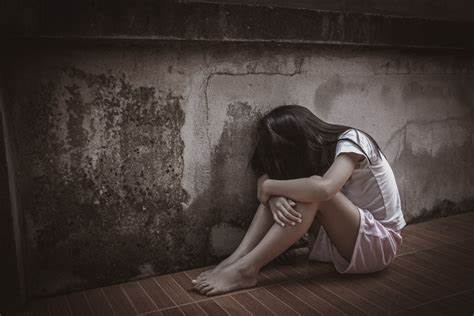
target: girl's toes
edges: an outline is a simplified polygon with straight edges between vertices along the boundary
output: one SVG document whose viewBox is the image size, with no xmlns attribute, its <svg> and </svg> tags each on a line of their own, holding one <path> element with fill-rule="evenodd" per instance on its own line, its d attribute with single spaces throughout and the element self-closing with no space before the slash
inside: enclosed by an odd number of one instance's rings
<svg viewBox="0 0 474 316">
<path fill-rule="evenodd" d="M 199 291 L 204 287 L 208 285 L 209 284 L 205 282 L 201 282 L 203 283 L 200 283 L 193 287 Z"/>
<path fill-rule="evenodd" d="M 196 280 L 199 282 L 202 282 L 206 280 L 207 279 L 207 275 L 199 275 Z"/>
<path fill-rule="evenodd" d="M 206 294 L 208 292 L 213 289 L 213 286 L 211 285 L 207 285 L 200 290 L 200 291 L 202 294 Z"/>
<path fill-rule="evenodd" d="M 206 283 L 208 282 L 207 278 L 200 278 L 196 280 L 198 282 L 195 284 L 201 284 Z"/>
</svg>

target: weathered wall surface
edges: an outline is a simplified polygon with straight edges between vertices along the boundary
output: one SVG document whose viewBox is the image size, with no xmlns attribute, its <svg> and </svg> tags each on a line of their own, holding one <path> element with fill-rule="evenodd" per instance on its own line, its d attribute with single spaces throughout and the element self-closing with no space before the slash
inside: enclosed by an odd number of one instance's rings
<svg viewBox="0 0 474 316">
<path fill-rule="evenodd" d="M 9 57 L 7 93 L 8 118 L 12 123 L 16 146 L 21 207 L 26 217 L 30 276 L 36 295 L 108 283 L 208 264 L 231 250 L 245 231 L 257 206 L 254 177 L 247 166 L 254 139 L 253 128 L 259 114 L 279 105 L 292 103 L 306 106 L 322 119 L 361 128 L 375 137 L 392 164 L 402 196 L 406 220 L 412 221 L 440 211 L 459 212 L 474 207 L 474 89 L 474 60 L 469 54 L 377 49 L 333 48 L 252 44 L 164 43 L 153 47 L 67 47 L 35 48 L 37 58 L 31 59 L 31 48 L 20 49 Z"/>
</svg>

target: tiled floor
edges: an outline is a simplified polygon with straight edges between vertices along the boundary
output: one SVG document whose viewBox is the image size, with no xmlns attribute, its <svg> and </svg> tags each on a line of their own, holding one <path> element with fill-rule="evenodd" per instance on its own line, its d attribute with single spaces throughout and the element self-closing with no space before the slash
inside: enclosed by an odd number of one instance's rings
<svg viewBox="0 0 474 316">
<path fill-rule="evenodd" d="M 330 264 L 301 261 L 288 265 L 272 265 L 263 270 L 258 287 L 210 298 L 191 291 L 191 279 L 204 269 L 197 269 L 96 289 L 31 302 L 25 315 L 226 315 L 344 315 L 380 314 L 447 315 L 474 315 L 474 212 L 440 218 L 417 224 L 408 225 L 403 232 L 404 240 L 400 253 L 388 269 L 374 274 L 360 275 L 339 275 Z"/>
</svg>

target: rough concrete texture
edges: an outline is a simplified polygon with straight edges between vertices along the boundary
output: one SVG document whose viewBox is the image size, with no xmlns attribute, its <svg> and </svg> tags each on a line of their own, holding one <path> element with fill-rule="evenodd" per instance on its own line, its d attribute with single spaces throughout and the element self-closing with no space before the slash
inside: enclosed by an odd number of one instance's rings
<svg viewBox="0 0 474 316">
<path fill-rule="evenodd" d="M 469 54 L 369 49 L 243 44 L 214 45 L 169 42 L 155 47 L 29 48 L 15 52 L 10 58 L 8 73 L 8 114 L 13 123 L 18 165 L 19 191 L 22 209 L 26 216 L 30 278 L 35 286 L 35 295 L 87 287 L 209 264 L 233 249 L 248 226 L 257 206 L 256 181 L 247 164 L 254 142 L 254 125 L 259 115 L 278 105 L 293 103 L 306 106 L 323 119 L 360 128 L 374 136 L 392 164 L 401 192 L 406 220 L 413 221 L 441 210 L 462 211 L 474 207 L 474 130 L 473 59 Z M 227 233 L 231 231 L 229 242 L 222 246 Z M 36 59 L 30 58 L 32 49 L 36 50 Z"/>
<path fill-rule="evenodd" d="M 322 43 L 376 46 L 409 47 L 438 47 L 464 49 L 474 49 L 474 41 L 469 31 L 474 28 L 473 11 L 474 5 L 465 0 L 420 0 L 360 1 L 349 0 L 327 1 L 283 1 L 279 0 L 251 1 L 193 1 L 198 3 L 181 3 L 186 1 L 139 1 L 123 0 L 87 2 L 83 1 L 31 0 L 3 0 L 5 3 L 0 11 L 0 34 L 9 39 L 90 40 L 156 41 L 166 39 L 243 42 Z M 444 18 L 433 20 L 425 17 L 433 17 L 433 10 Z"/>
<path fill-rule="evenodd" d="M 429 0 L 396 0 L 380 1 L 376 2 L 368 0 L 343 0 L 321 1 L 295 0 L 290 1 L 282 0 L 207 0 L 204 2 L 234 4 L 244 4 L 256 6 L 285 7 L 292 8 L 318 10 L 325 10 L 349 12 L 354 12 L 400 16 L 422 17 L 436 19 L 465 20 L 474 20 L 474 11 L 471 3 L 464 0 L 439 0 L 435 1 Z M 181 2 L 203 2 L 203 0 L 181 0 Z"/>
</svg>

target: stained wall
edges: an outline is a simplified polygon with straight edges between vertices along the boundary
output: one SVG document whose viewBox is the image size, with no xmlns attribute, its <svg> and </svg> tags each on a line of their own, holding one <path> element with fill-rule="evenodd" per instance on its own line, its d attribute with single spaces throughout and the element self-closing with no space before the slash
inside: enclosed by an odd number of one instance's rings
<svg viewBox="0 0 474 316">
<path fill-rule="evenodd" d="M 392 165 L 402 197 L 404 215 L 409 223 L 432 215 L 472 210 L 474 205 L 474 91 L 474 61 L 471 55 L 454 51 L 419 51 L 391 48 L 369 48 L 239 43 L 198 43 L 165 41 L 151 46 L 120 45 L 35 47 L 35 59 L 29 48 L 18 48 L 8 58 L 5 102 L 16 151 L 18 194 L 26 225 L 28 272 L 34 294 L 52 293 L 101 285 L 210 264 L 233 249 L 243 235 L 257 206 L 255 178 L 247 165 L 254 143 L 254 126 L 260 115 L 281 104 L 301 104 L 327 122 L 347 124 L 370 133 L 377 141 Z"/>
</svg>

